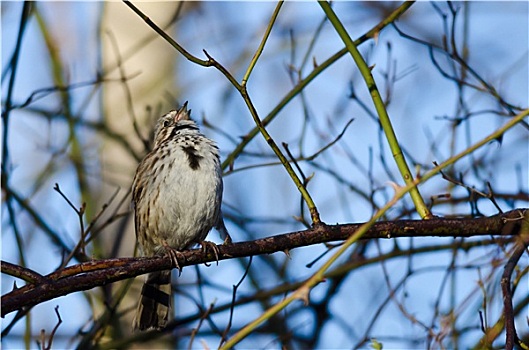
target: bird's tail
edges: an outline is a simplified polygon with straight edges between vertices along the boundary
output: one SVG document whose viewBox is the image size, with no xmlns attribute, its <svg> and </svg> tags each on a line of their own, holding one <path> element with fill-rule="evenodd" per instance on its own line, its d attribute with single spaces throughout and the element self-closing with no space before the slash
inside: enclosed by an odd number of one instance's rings
<svg viewBox="0 0 529 350">
<path fill-rule="evenodd" d="M 147 279 L 142 288 L 140 301 L 137 308 L 133 323 L 133 330 L 138 330 L 143 331 L 151 328 L 160 329 L 164 328 L 172 315 L 171 271 L 161 271 L 148 274 Z"/>
</svg>

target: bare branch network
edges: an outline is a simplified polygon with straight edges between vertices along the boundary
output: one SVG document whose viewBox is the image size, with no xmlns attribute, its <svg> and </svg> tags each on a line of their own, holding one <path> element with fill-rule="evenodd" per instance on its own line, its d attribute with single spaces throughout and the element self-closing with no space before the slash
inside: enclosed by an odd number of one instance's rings
<svg viewBox="0 0 529 350">
<path fill-rule="evenodd" d="M 170 257 L 154 257 L 152 258 L 122 258 L 91 261 L 64 268 L 45 276 L 31 270 L 2 261 L 2 272 L 22 279 L 30 283 L 23 287 L 15 289 L 1 298 L 2 317 L 14 311 L 21 310 L 58 297 L 134 277 L 151 272 L 173 268 Z M 451 237 L 455 238 L 483 236 L 492 236 L 511 237 L 520 235 L 521 222 L 527 209 L 523 208 L 488 217 L 469 219 L 451 219 L 437 218 L 429 220 L 407 220 L 380 222 L 374 224 L 361 239 L 383 239 L 413 237 Z M 203 249 L 183 251 L 184 260 L 178 262 L 181 267 L 230 259 L 280 252 L 287 252 L 293 249 L 323 243 L 345 240 L 357 231 L 364 224 L 329 225 L 321 224 L 313 228 L 306 230 L 282 234 L 252 241 L 234 243 L 227 245 L 218 245 L 218 257 L 214 252 L 204 251 Z"/>
<path fill-rule="evenodd" d="M 493 3 L 387 2 L 239 3 L 223 2 L 131 2 L 126 0 L 93 6 L 93 14 L 78 21 L 64 20 L 86 12 L 86 5 L 39 2 L 10 3 L 2 12 L 2 42 L 10 56 L 2 72 L 2 286 L 2 345 L 7 348 L 31 348 L 35 340 L 40 348 L 127 349 L 149 341 L 145 348 L 243 347 L 276 348 L 398 348 L 529 348 L 526 324 L 529 236 L 527 139 L 528 131 L 526 43 L 520 41 L 523 6 L 506 7 Z M 187 99 L 193 107 L 193 117 L 204 134 L 217 142 L 221 154 L 224 185 L 223 210 L 234 243 L 182 251 L 178 266 L 196 266 L 171 285 L 174 319 L 163 329 L 131 334 L 131 323 L 141 289 L 136 276 L 174 268 L 175 261 L 165 256 L 133 258 L 134 236 L 129 193 L 135 168 L 152 146 L 152 122 Z M 392 324 L 402 326 L 402 333 L 394 334 Z"/>
</svg>

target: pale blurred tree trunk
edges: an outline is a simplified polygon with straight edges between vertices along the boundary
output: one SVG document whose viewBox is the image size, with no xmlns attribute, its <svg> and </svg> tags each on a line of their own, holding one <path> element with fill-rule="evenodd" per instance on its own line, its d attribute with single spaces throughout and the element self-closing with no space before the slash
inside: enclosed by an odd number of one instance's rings
<svg viewBox="0 0 529 350">
<path fill-rule="evenodd" d="M 128 78 L 125 82 L 114 82 L 103 85 L 102 102 L 103 115 L 109 128 L 125 135 L 138 156 L 142 156 L 146 150 L 135 130 L 133 120 L 137 123 L 139 131 L 144 139 L 149 138 L 157 113 L 173 108 L 169 96 L 177 98 L 180 94 L 176 85 L 177 75 L 175 67 L 180 55 L 175 54 L 175 50 L 151 30 L 131 11 L 121 2 L 105 2 L 100 30 L 102 50 L 102 65 L 110 78 L 118 81 L 124 76 Z M 111 195 L 119 185 L 121 189 L 116 203 L 128 193 L 138 161 L 124 147 L 116 147 L 111 139 L 105 137 L 101 148 L 103 191 Z M 102 255 L 107 257 L 118 256 L 132 256 L 136 242 L 133 224 L 133 216 L 129 214 L 129 219 L 116 230 L 112 230 L 111 234 L 100 236 L 101 241 L 99 245 L 103 247 Z M 170 33 L 178 31 L 178 21 L 174 20 L 179 7 L 178 2 L 143 2 L 138 5 L 151 16 L 156 23 L 172 24 L 164 29 Z M 138 295 L 136 291 L 142 279 L 137 279 L 123 306 L 127 308 L 136 306 Z M 121 210 L 131 209 L 128 195 Z M 133 313 L 128 313 L 129 317 L 122 318 L 121 322 L 132 322 Z"/>
</svg>

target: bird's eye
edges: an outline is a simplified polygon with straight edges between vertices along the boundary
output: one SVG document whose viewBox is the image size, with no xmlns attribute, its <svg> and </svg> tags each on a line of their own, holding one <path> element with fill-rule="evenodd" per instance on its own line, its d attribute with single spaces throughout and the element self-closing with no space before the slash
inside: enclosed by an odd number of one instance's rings
<svg viewBox="0 0 529 350">
<path fill-rule="evenodd" d="M 166 120 L 167 121 L 164 121 L 163 125 L 164 127 L 168 127 L 170 125 L 170 121 Z"/>
</svg>

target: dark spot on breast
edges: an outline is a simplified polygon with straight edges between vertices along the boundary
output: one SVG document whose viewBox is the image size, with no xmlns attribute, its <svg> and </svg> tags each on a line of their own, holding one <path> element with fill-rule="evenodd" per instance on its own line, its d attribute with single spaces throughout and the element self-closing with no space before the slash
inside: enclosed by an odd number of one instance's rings
<svg viewBox="0 0 529 350">
<path fill-rule="evenodd" d="M 182 150 L 186 153 L 190 168 L 194 170 L 197 170 L 200 166 L 200 161 L 203 157 L 199 155 L 197 151 L 194 147 L 190 146 L 181 146 Z"/>
</svg>

